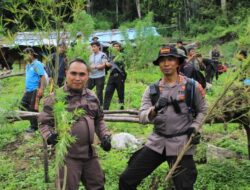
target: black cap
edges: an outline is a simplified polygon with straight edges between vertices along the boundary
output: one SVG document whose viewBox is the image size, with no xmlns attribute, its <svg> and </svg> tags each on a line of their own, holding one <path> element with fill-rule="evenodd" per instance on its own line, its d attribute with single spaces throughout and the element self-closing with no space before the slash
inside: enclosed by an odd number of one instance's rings
<svg viewBox="0 0 250 190">
<path fill-rule="evenodd" d="M 82 32 L 77 32 L 76 36 L 79 37 L 83 35 Z"/>
<path fill-rule="evenodd" d="M 101 46 L 101 45 L 99 41 L 95 41 L 91 42 L 90 46 L 91 44 L 91 46 L 95 45 L 99 47 Z"/>
<path fill-rule="evenodd" d="M 112 46 L 117 45 L 119 45 L 121 48 L 121 44 L 117 41 L 112 41 L 111 44 L 112 42 Z"/>
<path fill-rule="evenodd" d="M 177 43 L 179 43 L 183 44 L 182 40 L 177 40 Z"/>
<path fill-rule="evenodd" d="M 93 42 L 94 39 L 98 39 L 96 40 L 100 39 L 96 36 L 95 35 L 92 39 Z"/>
<path fill-rule="evenodd" d="M 36 56 L 38 56 L 38 55 L 34 50 L 33 48 L 29 47 L 26 48 L 22 51 L 25 53 L 30 53 Z"/>
<path fill-rule="evenodd" d="M 154 66 L 155 65 L 159 65 L 159 59 L 162 57 L 175 57 L 179 59 L 180 60 L 180 64 L 182 64 L 184 61 L 186 57 L 187 56 L 184 56 L 178 53 L 177 49 L 175 47 L 169 46 L 165 46 L 161 47 L 161 48 L 159 52 L 158 57 L 155 61 L 153 61 Z"/>
</svg>

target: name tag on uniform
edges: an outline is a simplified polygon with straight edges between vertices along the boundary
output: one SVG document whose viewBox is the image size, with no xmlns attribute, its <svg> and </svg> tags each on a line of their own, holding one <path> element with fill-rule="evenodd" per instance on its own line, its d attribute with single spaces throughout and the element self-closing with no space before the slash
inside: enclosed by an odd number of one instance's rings
<svg viewBox="0 0 250 190">
<path fill-rule="evenodd" d="M 185 99 L 185 93 L 184 89 L 180 90 L 179 89 L 177 96 L 177 100 L 182 101 L 186 100 Z"/>
</svg>

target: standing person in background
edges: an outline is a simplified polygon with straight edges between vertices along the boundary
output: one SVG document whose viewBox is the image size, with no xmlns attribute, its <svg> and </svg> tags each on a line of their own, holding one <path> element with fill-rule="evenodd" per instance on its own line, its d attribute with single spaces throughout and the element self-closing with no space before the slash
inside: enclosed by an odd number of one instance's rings
<svg viewBox="0 0 250 190">
<path fill-rule="evenodd" d="M 22 98 L 20 106 L 21 110 L 25 110 L 33 112 L 38 112 L 39 104 L 40 99 L 42 98 L 45 86 L 45 72 L 43 64 L 39 61 L 37 59 L 38 54 L 31 48 L 26 48 L 24 51 L 24 60 L 27 61 L 26 70 L 25 92 Z M 38 123 L 36 118 L 32 118 L 34 119 L 30 119 L 30 127 L 25 131 L 30 133 L 35 132 L 38 128 Z"/>
<path fill-rule="evenodd" d="M 125 66 L 122 53 L 121 52 L 121 44 L 117 42 L 113 42 L 112 47 L 114 50 L 112 57 L 111 55 L 111 59 L 110 63 L 105 64 L 112 69 L 110 69 L 110 74 L 106 88 L 104 102 L 104 110 L 108 110 L 110 106 L 111 101 L 115 90 L 117 90 L 118 97 L 119 99 L 120 109 L 124 109 L 124 95 L 125 83 L 126 77 Z"/>
<path fill-rule="evenodd" d="M 187 51 L 183 44 L 184 43 L 180 40 L 178 40 L 176 44 L 176 48 L 178 49 L 182 49 L 180 50 L 184 51 L 185 56 L 187 56 Z"/>
<path fill-rule="evenodd" d="M 92 42 L 99 42 L 100 43 L 100 51 L 103 51 L 103 46 L 99 41 L 99 38 L 96 36 L 95 36 L 92 38 Z"/>
<path fill-rule="evenodd" d="M 192 48 L 191 47 L 188 51 L 188 57 L 183 64 L 179 67 L 179 71 L 184 75 L 189 78 L 192 78 L 201 84 L 204 89 L 206 88 L 206 80 L 203 74 L 200 70 L 205 70 L 205 66 L 203 62 L 202 63 L 202 58 L 201 54 L 196 54 L 195 50 Z"/>
<path fill-rule="evenodd" d="M 213 48 L 209 53 L 209 57 L 213 60 L 216 71 L 215 74 L 216 80 L 218 80 L 219 74 L 218 69 L 218 65 L 220 64 L 219 60 L 221 56 L 220 49 L 219 51 L 219 46 L 217 43 L 216 46 L 215 44 Z"/>
<path fill-rule="evenodd" d="M 197 54 L 194 48 L 190 48 L 189 50 L 188 48 L 188 55 L 186 61 L 187 63 L 193 65 L 196 70 L 202 70 L 203 68 L 203 67 L 198 58 L 199 56 L 199 54 Z"/>
<path fill-rule="evenodd" d="M 216 72 L 216 67 L 215 69 L 214 63 L 212 59 L 204 58 L 202 58 L 202 61 L 205 66 L 205 74 L 206 82 L 207 82 L 211 84 L 212 84 L 213 78 Z"/>
<path fill-rule="evenodd" d="M 92 42 L 98 42 L 99 38 L 96 36 L 95 36 L 92 38 Z"/>
<path fill-rule="evenodd" d="M 91 43 L 92 53 L 89 59 L 91 70 L 88 82 L 88 86 L 87 87 L 92 90 L 96 85 L 96 88 L 97 96 L 100 102 L 101 106 L 103 105 L 103 92 L 105 80 L 105 66 L 107 62 L 107 58 L 106 54 L 101 51 L 100 50 L 100 44 L 97 40 L 97 42 L 93 42 Z"/>
<path fill-rule="evenodd" d="M 73 47 L 78 44 L 81 44 L 83 41 L 83 36 L 82 32 L 77 32 L 76 37 L 76 39 L 71 43 L 71 47 Z"/>
<path fill-rule="evenodd" d="M 242 69 L 242 65 L 244 60 L 246 60 L 248 55 L 246 50 L 241 50 L 238 55 L 238 58 L 241 63 L 240 66 L 241 71 Z M 241 80 L 245 82 L 243 83 L 248 83 L 249 86 L 250 82 L 250 71 L 249 69 L 246 75 L 244 75 L 244 73 L 242 71 Z"/>
<path fill-rule="evenodd" d="M 58 69 L 59 70 L 55 71 L 56 66 L 57 52 L 53 53 L 52 56 L 52 66 L 50 66 L 49 72 L 49 76 L 54 78 L 56 75 L 56 71 L 57 73 L 57 84 L 60 88 L 61 87 L 64 85 L 65 74 L 67 65 L 66 48 L 67 48 L 65 43 L 64 42 L 60 42 L 58 46 L 58 64 Z"/>
</svg>

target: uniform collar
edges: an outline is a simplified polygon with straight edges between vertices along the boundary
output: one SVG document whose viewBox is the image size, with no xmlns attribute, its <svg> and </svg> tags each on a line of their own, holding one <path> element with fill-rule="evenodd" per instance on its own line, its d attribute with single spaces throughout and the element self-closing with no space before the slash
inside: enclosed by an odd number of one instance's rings
<svg viewBox="0 0 250 190">
<path fill-rule="evenodd" d="M 170 86 L 169 84 L 163 82 L 163 77 L 159 82 L 159 86 L 163 87 L 164 86 L 174 87 L 179 84 L 185 83 L 185 77 L 181 75 L 177 75 L 179 76 L 177 81 L 173 83 L 172 82 Z"/>
<path fill-rule="evenodd" d="M 69 89 L 67 85 L 65 85 L 63 86 L 64 92 L 65 92 L 69 95 L 72 96 L 81 95 L 85 95 L 87 93 L 87 89 L 85 88 L 82 89 L 82 92 L 77 92 L 70 89 Z"/>
<path fill-rule="evenodd" d="M 96 52 L 98 53 L 93 52 L 94 55 L 97 55 L 101 53 L 101 51 Z"/>
</svg>

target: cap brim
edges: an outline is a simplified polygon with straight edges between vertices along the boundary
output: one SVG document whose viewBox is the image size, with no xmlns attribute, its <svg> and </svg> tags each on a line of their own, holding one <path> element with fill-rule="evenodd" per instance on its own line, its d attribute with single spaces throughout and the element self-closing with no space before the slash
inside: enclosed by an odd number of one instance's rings
<svg viewBox="0 0 250 190">
<path fill-rule="evenodd" d="M 159 59 L 162 57 L 174 57 L 179 58 L 180 62 L 181 65 L 184 61 L 186 57 L 186 56 L 181 55 L 177 54 L 164 54 L 166 55 L 163 54 L 161 55 L 155 60 L 153 62 L 154 65 L 159 65 Z"/>
</svg>

